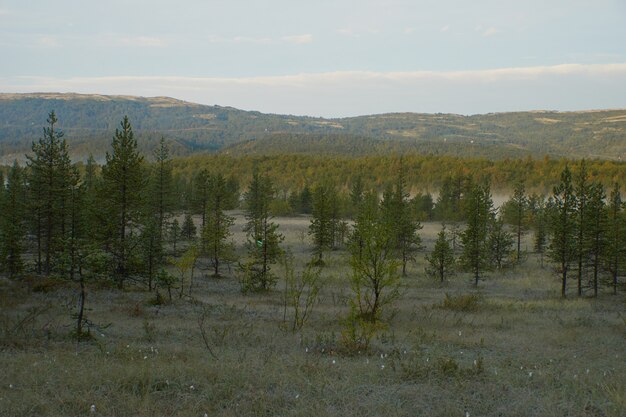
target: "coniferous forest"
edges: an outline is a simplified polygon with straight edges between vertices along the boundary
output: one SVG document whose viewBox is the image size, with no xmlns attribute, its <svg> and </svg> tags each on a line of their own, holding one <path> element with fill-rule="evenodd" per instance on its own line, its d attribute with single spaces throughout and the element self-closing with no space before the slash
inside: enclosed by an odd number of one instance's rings
<svg viewBox="0 0 626 417">
<path fill-rule="evenodd" d="M 75 161 L 56 114 L 52 110 L 24 160 L 1 169 L 0 218 L 0 361 L 4 370 L 0 407 L 10 415 L 68 415 L 94 413 L 105 415 L 266 415 L 333 413 L 344 415 L 376 415 L 394 409 L 404 416 L 417 407 L 430 415 L 458 415 L 459 408 L 473 415 L 619 415 L 625 411 L 623 304 L 626 287 L 626 164 L 602 159 L 509 158 L 497 159 L 403 152 L 361 155 L 272 152 L 262 155 L 237 151 L 177 157 L 167 134 L 140 149 L 131 118 L 123 117 L 111 135 L 104 158 Z M 410 394 L 415 386 L 433 401 L 418 400 Z M 72 373 L 71 380 L 55 374 L 61 369 Z"/>
</svg>

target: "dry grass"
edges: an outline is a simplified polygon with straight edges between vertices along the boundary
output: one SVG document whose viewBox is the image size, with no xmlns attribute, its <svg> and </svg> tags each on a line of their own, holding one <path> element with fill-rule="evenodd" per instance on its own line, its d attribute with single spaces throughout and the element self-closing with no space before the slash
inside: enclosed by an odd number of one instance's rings
<svg viewBox="0 0 626 417">
<path fill-rule="evenodd" d="M 89 318 L 99 324 L 112 323 L 108 328 L 94 331 L 92 341 L 78 344 L 69 337 L 71 322 L 66 304 L 75 297 L 75 288 L 53 285 L 45 292 L 33 292 L 27 284 L 0 280 L 0 416 L 182 416 L 335 415 L 358 416 L 398 415 L 463 416 L 466 410 L 472 416 L 623 416 L 626 409 L 626 366 L 624 344 L 623 294 L 615 297 L 603 293 L 599 299 L 559 300 L 559 281 L 533 257 L 504 275 L 488 275 L 476 291 L 467 276 L 459 274 L 444 286 L 424 278 L 422 256 L 403 282 L 401 298 L 387 314 L 388 326 L 375 336 L 371 350 L 354 356 L 341 355 L 338 343 L 341 327 L 338 319 L 347 313 L 350 293 L 345 252 L 331 253 L 325 273 L 327 285 L 320 294 L 320 303 L 302 332 L 295 334 L 281 330 L 283 311 L 280 281 L 276 290 L 266 294 L 241 295 L 235 277 L 197 279 L 193 300 L 185 298 L 163 306 L 151 306 L 152 295 L 141 291 L 120 292 L 91 285 L 88 296 Z M 308 261 L 306 219 L 278 219 L 298 264 Z M 197 323 L 200 315 L 206 313 L 205 334 L 217 358 L 213 358 L 205 346 Z M 431 243 L 439 227 L 428 223 L 423 231 L 425 243 Z M 443 305 L 446 292 L 452 301 L 475 300 L 469 309 L 460 304 Z M 234 238 L 242 242 L 240 227 Z M 97 412 L 90 413 L 92 403 Z"/>
</svg>

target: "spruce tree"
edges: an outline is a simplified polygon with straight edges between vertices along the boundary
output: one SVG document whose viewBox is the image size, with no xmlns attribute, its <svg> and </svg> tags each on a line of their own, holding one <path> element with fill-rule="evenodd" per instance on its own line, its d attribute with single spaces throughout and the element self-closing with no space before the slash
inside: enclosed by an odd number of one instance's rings
<svg viewBox="0 0 626 417">
<path fill-rule="evenodd" d="M 430 255 L 425 256 L 428 263 L 426 268 L 426 272 L 429 276 L 440 280 L 442 284 L 454 271 L 455 260 L 453 250 L 450 244 L 445 224 L 443 224 L 441 230 L 438 235 L 434 248 Z"/>
<path fill-rule="evenodd" d="M 142 196 L 145 186 L 143 166 L 143 157 L 139 154 L 131 125 L 126 115 L 115 133 L 112 143 L 112 153 L 106 153 L 106 163 L 102 168 L 102 180 L 100 194 L 100 203 L 106 214 L 103 219 L 107 234 L 105 244 L 114 259 L 113 275 L 119 287 L 122 288 L 131 271 L 131 262 L 138 242 L 134 228 L 140 223 L 142 211 Z"/>
<path fill-rule="evenodd" d="M 561 297 L 566 298 L 567 278 L 571 263 L 576 259 L 576 200 L 572 183 L 572 176 L 567 164 L 561 175 L 560 183 L 553 190 L 553 206 L 551 210 L 550 229 L 551 241 L 549 247 L 548 255 L 551 260 L 558 264 L 562 282 Z"/>
</svg>

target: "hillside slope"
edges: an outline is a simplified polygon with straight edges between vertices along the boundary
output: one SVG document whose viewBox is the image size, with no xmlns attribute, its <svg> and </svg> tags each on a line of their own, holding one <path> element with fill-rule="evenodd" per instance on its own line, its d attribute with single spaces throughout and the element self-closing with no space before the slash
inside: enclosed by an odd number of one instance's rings
<svg viewBox="0 0 626 417">
<path fill-rule="evenodd" d="M 141 97 L 43 93 L 39 94 L 0 94 L 0 162 L 6 162 L 29 151 L 31 142 L 39 138 L 49 110 L 55 111 L 75 158 L 82 159 L 91 152 L 100 160 L 108 148 L 115 129 L 124 115 L 128 115 L 144 152 L 149 152 L 162 135 L 172 142 L 174 155 L 190 155 L 198 152 L 217 151 L 250 154 L 303 153 L 355 155 L 414 152 L 461 156 L 479 156 L 494 159 L 543 155 L 608 159 L 626 159 L 626 110 L 609 110 L 582 112 L 560 112 L 544 111 L 471 115 L 399 113 L 332 119 L 267 114 L 244 111 L 228 107 L 202 105 L 164 97 L 145 98 Z"/>
</svg>

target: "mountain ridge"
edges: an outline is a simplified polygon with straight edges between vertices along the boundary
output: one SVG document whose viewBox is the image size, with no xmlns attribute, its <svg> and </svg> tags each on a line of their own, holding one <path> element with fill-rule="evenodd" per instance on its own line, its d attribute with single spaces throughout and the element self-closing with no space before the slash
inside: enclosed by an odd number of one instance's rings
<svg viewBox="0 0 626 417">
<path fill-rule="evenodd" d="M 247 154 L 310 153 L 360 155 L 410 152 L 483 157 L 489 159 L 542 156 L 577 158 L 585 157 L 614 160 L 626 159 L 626 109 L 614 109 L 574 111 L 535 110 L 523 112 L 503 112 L 469 115 L 446 113 L 422 113 L 400 112 L 337 118 L 285 115 L 242 110 L 226 106 L 200 104 L 164 96 L 148 97 L 137 96 L 46 92 L 42 93 L 0 93 L 0 162 L 5 163 L 29 151 L 31 143 L 39 138 L 49 111 L 54 110 L 59 120 L 58 127 L 64 131 L 74 159 L 84 159 L 91 152 L 98 158 L 103 156 L 123 115 L 129 116 L 142 150 L 149 153 L 162 135 L 171 142 L 174 155 L 182 156 L 202 152 L 222 152 Z"/>
</svg>

